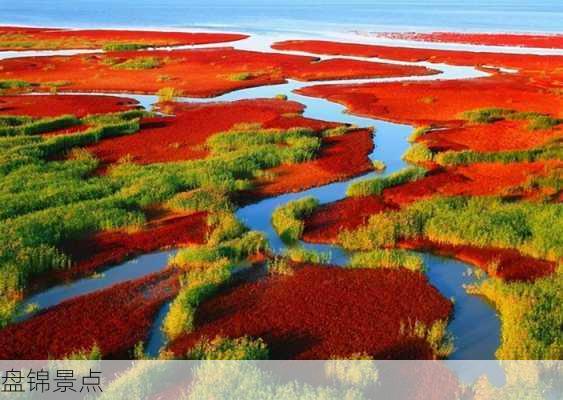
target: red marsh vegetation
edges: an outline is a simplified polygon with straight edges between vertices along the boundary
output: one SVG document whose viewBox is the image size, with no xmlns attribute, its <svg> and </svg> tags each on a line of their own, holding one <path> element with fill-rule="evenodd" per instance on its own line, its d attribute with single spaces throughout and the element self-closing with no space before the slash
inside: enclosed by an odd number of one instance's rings
<svg viewBox="0 0 563 400">
<path fill-rule="evenodd" d="M 385 46 L 313 40 L 291 40 L 277 43 L 271 47 L 280 50 L 291 50 L 304 51 L 316 54 L 341 55 L 367 57 L 374 57 L 404 61 L 427 61 L 437 63 L 445 63 L 453 65 L 482 66 L 492 66 L 518 69 L 520 73 L 528 75 L 551 74 L 561 76 L 563 72 L 559 69 L 563 63 L 563 56 L 519 54 L 441 50 L 433 49 Z"/>
<path fill-rule="evenodd" d="M 499 46 L 533 47 L 538 48 L 563 48 L 563 35 L 559 34 L 549 34 L 541 35 L 535 34 L 479 33 L 441 32 L 420 33 L 418 32 L 377 32 L 375 36 L 393 39 L 432 42 L 454 43 L 484 45 Z"/>
<path fill-rule="evenodd" d="M 556 168 L 561 168 L 561 162 L 556 161 L 506 164 L 494 163 L 476 163 L 466 166 L 456 167 L 450 170 L 436 169 L 430 172 L 424 177 L 414 181 L 384 189 L 381 196 L 349 197 L 319 208 L 310 216 L 306 220 L 304 235 L 306 241 L 323 243 L 334 241 L 339 233 L 345 230 L 352 230 L 364 225 L 372 214 L 398 209 L 415 201 L 436 196 L 449 196 L 464 195 L 473 196 L 498 195 L 526 182 L 534 176 L 543 176 L 549 171 Z"/>
<path fill-rule="evenodd" d="M 210 97 L 238 89 L 270 84 L 282 83 L 288 78 L 303 80 L 322 80 L 344 78 L 355 78 L 389 76 L 403 76 L 433 73 L 426 68 L 375 63 L 365 61 L 343 60 L 319 61 L 314 57 L 237 50 L 230 47 L 169 51 L 127 51 L 69 56 L 13 58 L 0 61 L 0 80 L 16 79 L 46 85 L 53 82 L 58 82 L 58 91 L 103 91 L 153 93 L 164 87 L 172 87 L 187 96 Z"/>
<path fill-rule="evenodd" d="M 47 310 L 28 320 L 12 325 L 0 330 L 0 359 L 60 359 L 74 352 L 83 351 L 89 352 L 95 344 L 100 348 L 103 358 L 128 358 L 128 352 L 140 341 L 146 340 L 152 321 L 162 304 L 173 297 L 178 292 L 178 277 L 169 270 L 137 280 L 126 282 L 94 293 L 69 300 Z"/>
<path fill-rule="evenodd" d="M 83 117 L 89 114 L 99 114 L 129 110 L 139 104 L 136 100 L 121 97 L 100 95 L 35 95 L 25 96 L 0 96 L 0 114 L 5 115 L 24 115 L 38 117 L 53 117 L 66 114 L 72 114 L 78 117 Z"/>
<path fill-rule="evenodd" d="M 403 241 L 398 242 L 399 247 L 410 249 L 431 251 L 438 254 L 456 258 L 476 266 L 488 273 L 506 280 L 532 280 L 552 274 L 555 270 L 555 263 L 522 255 L 518 251 L 510 249 L 484 248 L 465 245 L 452 245 L 421 239 Z M 350 197 L 337 202 L 322 206 L 306 219 L 303 236 L 303 240 L 314 243 L 337 243 L 338 235 L 345 230 L 353 230 L 365 225 L 371 215 L 382 212 L 397 209 L 397 205 L 385 202 L 382 196 L 370 196 L 366 197 Z"/>
<path fill-rule="evenodd" d="M 561 136 L 561 127 L 531 129 L 522 121 L 500 121 L 488 124 L 475 124 L 463 121 L 462 112 L 483 108 L 499 108 L 544 113 L 557 118 L 563 116 L 563 100 L 560 95 L 560 85 L 563 57 L 461 52 L 307 41 L 282 42 L 274 47 L 281 49 L 303 50 L 326 54 L 341 54 L 385 57 L 408 61 L 428 61 L 482 67 L 489 65 L 519 69 L 514 73 L 498 72 L 491 76 L 477 79 L 424 82 L 397 82 L 376 84 L 328 86 L 319 85 L 302 89 L 303 94 L 326 98 L 343 104 L 352 112 L 373 117 L 417 126 L 428 125 L 438 128 L 418 138 L 416 142 L 422 142 L 435 152 L 447 150 L 472 150 L 478 152 L 490 152 L 533 149 L 555 141 Z M 307 220 L 304 236 L 306 240 L 325 242 L 334 241 L 341 230 L 355 228 L 365 223 L 371 214 L 433 196 L 467 195 L 471 196 L 490 195 L 529 196 L 525 188 L 531 178 L 545 176 L 561 166 L 560 160 L 500 163 L 478 163 L 440 168 L 430 163 L 430 170 L 424 178 L 384 190 L 380 200 L 370 199 L 348 199 L 322 208 Z M 497 249 L 457 248 L 453 250 L 433 243 L 433 252 L 450 251 L 457 257 L 466 257 L 470 261 L 486 269 L 495 264 L 494 274 L 509 279 L 532 279 L 554 272 L 554 264 Z M 482 259 L 465 256 L 469 252 L 482 255 Z M 379 207 L 370 208 L 379 202 Z"/>
<path fill-rule="evenodd" d="M 554 272 L 556 267 L 555 263 L 522 255 L 518 251 L 511 249 L 481 248 L 463 245 L 450 245 L 442 243 L 433 243 L 427 240 L 410 240 L 401 242 L 401 247 L 416 249 L 423 249 L 435 252 L 442 255 L 454 257 L 458 259 L 479 267 L 489 274 L 503 279 L 509 281 L 532 281 L 538 278 L 550 275 Z"/>
<path fill-rule="evenodd" d="M 323 138 L 322 146 L 317 158 L 310 161 L 298 164 L 285 164 L 270 170 L 275 175 L 275 179 L 259 182 L 256 188 L 248 195 L 262 197 L 268 197 L 290 192 L 295 192 L 337 181 L 341 181 L 371 171 L 373 167 L 368 156 L 373 148 L 372 132 L 367 129 L 359 129 L 340 136 Z"/>
<path fill-rule="evenodd" d="M 556 93 L 548 91 L 542 86 L 526 84 L 525 78 L 511 75 L 494 75 L 496 76 L 467 80 L 454 80 L 427 82 L 398 82 L 358 85 L 338 86 L 320 85 L 302 89 L 303 94 L 326 98 L 343 104 L 353 112 L 387 120 L 415 125 L 424 125 L 459 126 L 460 114 L 469 110 L 492 107 L 546 113 L 556 117 L 563 116 L 563 98 Z"/>
<path fill-rule="evenodd" d="M 140 254 L 147 253 L 170 247 L 194 244 L 201 244 L 205 241 L 207 232 L 207 213 L 203 212 L 188 214 L 172 214 L 150 221 L 141 230 L 130 232 L 120 230 L 108 231 L 103 231 L 84 238 L 68 241 L 61 246 L 64 253 L 71 257 L 73 261 L 73 267 L 69 269 L 50 272 L 48 276 L 44 276 L 38 279 L 43 285 L 47 281 L 56 282 L 73 280 L 102 268 L 119 263 L 130 257 Z"/>
<path fill-rule="evenodd" d="M 195 332 L 179 337 L 169 348 L 180 357 L 202 337 L 251 335 L 265 339 L 274 358 L 326 358 L 364 352 L 376 358 L 432 358 L 432 351 L 425 341 L 400 334 L 401 323 L 420 321 L 428 325 L 448 317 L 453 307 L 421 274 L 403 269 L 341 269 L 308 265 L 287 276 L 271 276 L 259 281 L 241 283 L 204 302 L 197 310 Z M 519 68 L 518 75 L 497 71 L 490 77 L 468 80 L 327 86 L 320 85 L 304 89 L 302 93 L 344 103 L 352 112 L 412 125 L 430 125 L 449 129 L 432 131 L 419 138 L 434 151 L 453 150 L 495 151 L 530 149 L 560 136 L 560 129 L 531 131 L 518 121 L 502 121 L 483 126 L 462 122 L 460 113 L 476 108 L 497 107 L 563 116 L 563 103 L 556 81 L 563 77 L 563 57 L 532 56 L 411 49 L 307 41 L 278 43 L 277 48 L 312 51 L 319 53 L 376 56 L 408 61 L 421 60 L 467 65 Z M 286 79 L 319 80 L 347 77 L 429 74 L 430 69 L 343 60 L 322 61 L 309 57 L 235 50 L 229 47 L 200 50 L 117 52 L 61 57 L 20 58 L 0 61 L 0 79 L 19 79 L 32 82 L 66 81 L 58 90 L 155 92 L 166 86 L 190 96 L 210 96 L 236 89 L 282 82 Z M 123 357 L 138 340 L 143 340 L 158 307 L 177 291 L 177 280 L 168 271 L 71 300 L 0 332 L 0 358 L 54 358 L 98 344 L 106 357 Z M 145 118 L 139 133 L 103 140 L 88 148 L 106 167 L 126 156 L 140 164 L 205 158 L 208 154 L 204 144 L 210 136 L 241 123 L 259 123 L 266 128 L 310 127 L 318 133 L 335 124 L 303 118 L 301 104 L 280 100 L 253 100 L 224 103 L 198 104 L 162 104 L 173 116 Z M 504 195 L 534 176 L 541 176 L 562 164 L 558 160 L 526 163 L 481 163 L 443 168 L 432 164 L 425 178 L 384 190 L 381 196 L 350 198 L 321 207 L 305 221 L 304 240 L 333 243 L 341 231 L 364 225 L 372 214 L 396 209 L 430 195 Z M 53 273 L 48 279 L 69 280 L 132 256 L 170 246 L 203 242 L 207 231 L 205 213 L 156 218 L 138 232 L 112 231 L 65 243 L 63 249 L 77 263 L 72 270 Z M 272 170 L 248 196 L 271 196 L 348 178 L 373 168 L 367 156 L 373 147 L 371 130 L 357 129 L 340 136 L 324 137 L 318 158 L 300 165 L 284 165 Z M 532 279 L 552 273 L 555 264 L 522 256 L 517 251 L 442 245 L 425 241 L 400 242 L 401 247 L 424 248 L 461 258 L 508 280 Z M 0 113 L 34 115 L 84 114 L 117 111 L 136 105 L 134 100 L 101 96 L 1 96 Z"/>
<path fill-rule="evenodd" d="M 563 136 L 563 127 L 560 125 L 551 129 L 530 131 L 527 127 L 528 122 L 524 121 L 509 121 L 505 120 L 489 124 L 468 124 L 462 127 L 457 127 L 449 129 L 434 130 L 429 132 L 424 135 L 423 139 L 429 148 L 441 151 L 450 150 L 473 150 L 481 152 L 491 152 L 513 150 L 524 150 L 542 146 L 547 142 L 559 137 Z"/>
<path fill-rule="evenodd" d="M 452 196 L 461 195 L 474 196 L 501 195 L 510 194 L 520 186 L 524 184 L 532 178 L 545 176 L 552 170 L 563 167 L 563 163 L 556 160 L 546 161 L 527 162 L 506 164 L 498 163 L 477 163 L 445 169 L 436 169 L 421 179 L 385 189 L 382 194 L 386 202 L 402 205 L 433 196 Z M 524 194 L 517 191 L 513 194 Z"/>
<path fill-rule="evenodd" d="M 321 243 L 327 243 L 334 242 L 337 238 L 339 233 L 345 230 L 352 230 L 366 224 L 371 215 L 388 210 L 392 210 L 397 208 L 390 204 L 386 203 L 381 196 L 368 196 L 364 197 L 349 197 L 320 207 L 307 218 L 305 220 L 305 228 L 303 234 L 303 239 L 308 242 Z"/>
<path fill-rule="evenodd" d="M 452 309 L 451 303 L 429 284 L 423 275 L 401 269 L 353 270 L 308 265 L 296 270 L 292 276 L 274 276 L 257 282 L 245 283 L 227 290 L 199 306 L 196 316 L 196 331 L 182 336 L 171 344 L 170 349 L 180 357 L 195 343 L 204 336 L 211 337 L 218 335 L 233 337 L 248 335 L 262 338 L 267 342 L 272 358 L 327 359 L 333 356 L 345 357 L 355 353 L 364 352 L 378 359 L 399 358 L 432 358 L 432 353 L 426 342 L 401 335 L 401 322 L 421 321 L 428 325 L 438 320 L 448 318 Z"/>
<path fill-rule="evenodd" d="M 1 26 L 0 31 L 0 51 L 7 50 L 26 50 L 31 49 L 35 50 L 54 49 L 91 49 L 100 48 L 109 43 L 135 44 L 157 46 L 169 46 L 202 44 L 226 42 L 244 39 L 248 35 L 223 33 L 146 31 L 124 30 L 102 30 L 42 28 Z"/>
<path fill-rule="evenodd" d="M 127 156 L 136 163 L 144 164 L 205 158 L 209 154 L 204 144 L 210 136 L 230 129 L 237 124 L 258 123 L 265 128 L 274 128 L 287 129 L 293 127 L 306 127 L 319 132 L 337 126 L 333 123 L 306 118 L 301 115 L 304 109 L 303 105 L 290 101 L 270 99 L 256 99 L 231 102 L 202 104 L 186 103 L 167 103 L 160 107 L 174 116 L 143 119 L 140 131 L 135 134 L 103 140 L 86 148 L 101 161 L 102 165 L 107 166 Z M 275 179 L 258 180 L 256 189 L 246 195 L 264 197 L 303 189 L 344 179 L 370 171 L 372 167 L 368 157 L 373 147 L 372 132 L 366 129 L 359 129 L 343 135 L 323 138 L 323 144 L 317 158 L 306 163 L 282 165 L 271 170 Z"/>
<path fill-rule="evenodd" d="M 316 130 L 332 127 L 330 123 L 304 118 L 299 114 L 303 112 L 303 106 L 299 103 L 281 100 L 260 99 L 218 103 L 201 104 L 187 103 L 167 103 L 160 108 L 174 116 L 149 118 L 142 121 L 141 130 L 135 134 L 103 140 L 87 148 L 104 164 L 114 163 L 124 156 L 130 157 L 134 162 L 143 164 L 205 158 L 208 152 L 203 145 L 209 137 L 217 133 L 231 129 L 235 124 L 250 123 L 258 123 L 268 128 L 309 127 Z"/>
</svg>

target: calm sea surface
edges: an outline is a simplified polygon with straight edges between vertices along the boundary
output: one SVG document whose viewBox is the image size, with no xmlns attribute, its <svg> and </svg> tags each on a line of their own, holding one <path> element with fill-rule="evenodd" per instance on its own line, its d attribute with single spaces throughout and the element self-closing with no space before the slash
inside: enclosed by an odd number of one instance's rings
<svg viewBox="0 0 563 400">
<path fill-rule="evenodd" d="M 268 31 L 292 32 L 325 31 L 347 31 L 356 29 L 364 31 L 403 30 L 427 31 L 432 30 L 542 32 L 563 32 L 563 0 L 539 0 L 533 1 L 511 0 L 492 1 L 476 0 L 433 0 L 427 1 L 409 0 L 355 0 L 350 1 L 318 0 L 287 0 L 283 1 L 251 0 L 153 0 L 0 0 L 0 24 L 85 27 L 195 27 L 234 30 L 243 30 L 247 32 Z"/>
</svg>

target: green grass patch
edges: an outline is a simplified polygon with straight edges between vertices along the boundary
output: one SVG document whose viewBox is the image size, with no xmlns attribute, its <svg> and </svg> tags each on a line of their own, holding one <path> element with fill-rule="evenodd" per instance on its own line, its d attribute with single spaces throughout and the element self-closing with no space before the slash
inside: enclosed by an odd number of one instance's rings
<svg viewBox="0 0 563 400">
<path fill-rule="evenodd" d="M 405 152 L 401 158 L 406 161 L 413 164 L 422 163 L 433 161 L 434 156 L 431 150 L 423 143 L 413 143 Z"/>
<path fill-rule="evenodd" d="M 235 73 L 228 75 L 228 79 L 232 81 L 243 81 L 248 80 L 253 78 L 253 74 L 249 72 L 237 72 L 239 73 Z"/>
<path fill-rule="evenodd" d="M 232 213 L 221 212 L 216 214 L 216 220 L 212 222 L 212 230 L 221 232 L 208 240 L 206 245 L 190 247 L 181 250 L 168 262 L 173 266 L 185 271 L 180 292 L 171 304 L 170 309 L 164 320 L 162 329 L 170 340 L 176 338 L 184 332 L 191 332 L 194 328 L 194 318 L 199 304 L 214 295 L 221 286 L 229 282 L 236 267 L 242 267 L 249 257 L 264 252 L 268 249 L 268 242 L 262 233 L 254 231 L 248 231 L 236 218 Z M 221 222 L 227 220 L 231 221 L 225 224 Z"/>
<path fill-rule="evenodd" d="M 53 49 L 51 50 L 63 49 L 91 48 L 96 47 L 96 43 L 81 37 L 68 37 L 57 39 L 38 39 L 31 35 L 16 33 L 0 34 L 0 47 L 19 49 L 33 49 L 42 50 Z"/>
<path fill-rule="evenodd" d="M 61 80 L 59 81 L 55 81 L 43 82 L 42 85 L 48 87 L 52 87 L 57 88 L 71 85 L 72 83 L 71 81 Z"/>
<path fill-rule="evenodd" d="M 114 51 L 131 51 L 145 49 L 151 47 L 151 44 L 141 43 L 135 43 L 113 42 L 108 42 L 103 45 L 102 49 L 107 52 Z"/>
<path fill-rule="evenodd" d="M 163 330 L 169 339 L 174 339 L 184 332 L 191 332 L 194 328 L 194 319 L 197 308 L 201 303 L 215 294 L 221 286 L 227 283 L 231 279 L 234 269 L 250 256 L 267 250 L 267 242 L 264 236 L 258 232 L 250 231 L 237 238 L 215 245 L 210 244 L 181 250 L 169 263 L 186 271 L 182 280 L 183 284 L 179 294 L 173 301 L 163 323 Z"/>
<path fill-rule="evenodd" d="M 495 355 L 500 359 L 517 360 L 529 359 L 534 360 L 543 359 L 560 360 L 563 356 L 563 339 L 561 335 L 563 328 L 563 275 L 558 271 L 554 276 L 540 279 L 533 282 L 526 282 L 508 283 L 496 278 L 490 278 L 470 288 L 470 292 L 476 294 L 484 296 L 493 303 L 499 311 L 502 323 L 501 332 L 501 344 Z"/>
<path fill-rule="evenodd" d="M 563 148 L 559 142 L 548 146 L 531 149 L 494 152 L 479 152 L 470 150 L 456 151 L 448 151 L 436 154 L 433 159 L 437 163 L 444 166 L 466 165 L 474 163 L 501 163 L 505 164 L 523 162 L 532 162 L 540 160 L 563 159 Z"/>
<path fill-rule="evenodd" d="M 125 121 L 130 121 L 135 120 L 146 117 L 151 117 L 155 114 L 139 109 L 133 109 L 131 110 L 113 113 L 102 114 L 88 115 L 82 119 L 84 123 L 92 125 L 101 125 L 103 126 L 119 124 Z"/>
<path fill-rule="evenodd" d="M 102 354 L 101 350 L 98 345 L 93 345 L 91 349 L 85 349 L 74 352 L 69 354 L 64 357 L 65 360 L 77 361 L 100 360 L 102 359 Z"/>
<path fill-rule="evenodd" d="M 386 177 L 376 178 L 360 181 L 353 183 L 347 188 L 346 195 L 350 197 L 354 197 L 376 195 L 380 195 L 384 189 L 419 179 L 425 176 L 426 170 L 418 167 L 409 167 L 391 174 Z"/>
<path fill-rule="evenodd" d="M 0 137 L 7 136 L 30 135 L 34 135 L 70 127 L 81 124 L 81 120 L 72 115 L 63 115 L 56 117 L 50 117 L 35 119 L 31 119 L 27 120 L 21 119 L 21 123 L 17 123 L 18 119 L 10 116 L 0 120 Z M 7 121 L 13 123 L 6 123 Z"/>
<path fill-rule="evenodd" d="M 137 57 L 114 63 L 110 63 L 112 69 L 125 70 L 142 70 L 158 68 L 162 65 L 162 60 L 157 57 Z"/>
<path fill-rule="evenodd" d="M 0 136 L 0 200 L 3 205 L 0 214 L 0 327 L 9 323 L 15 312 L 22 292 L 32 277 L 55 269 L 68 268 L 72 261 L 57 249 L 63 241 L 97 231 L 122 227 L 136 227 L 144 221 L 143 214 L 124 198 L 118 195 L 121 185 L 106 177 L 93 177 L 92 173 L 98 166 L 98 161 L 88 153 L 75 148 L 110 136 L 133 133 L 138 130 L 138 116 L 131 112 L 101 117 L 89 117 L 79 120 L 73 116 L 66 116 L 38 119 L 27 117 L 1 117 L 0 130 L 16 130 L 16 136 Z M 35 135 L 88 121 L 94 126 L 80 133 L 45 138 Z M 70 150 L 69 157 L 62 161 L 47 161 L 47 157 L 60 154 Z"/>
<path fill-rule="evenodd" d="M 505 119 L 516 111 L 506 109 L 498 108 L 482 108 L 463 112 L 460 116 L 460 118 L 473 123 L 492 123 L 501 120 Z"/>
<path fill-rule="evenodd" d="M 443 166 L 449 166 L 466 165 L 474 163 L 504 163 L 533 162 L 539 160 L 559 159 L 563 158 L 563 152 L 561 144 L 561 138 L 557 137 L 540 147 L 529 149 L 492 152 L 482 152 L 470 150 L 454 151 L 449 151 L 433 154 L 424 143 L 414 143 L 403 155 L 404 160 L 413 163 L 421 163 L 433 161 Z M 533 112 L 520 112 L 499 108 L 484 108 L 461 113 L 461 118 L 473 123 L 491 123 L 501 120 L 528 120 L 528 130 L 543 130 L 550 129 L 559 124 L 563 121 L 546 115 Z M 423 127 L 415 130 L 409 139 L 410 142 L 415 142 L 431 128 Z"/>
<path fill-rule="evenodd" d="M 0 89 L 20 89 L 27 88 L 32 86 L 32 83 L 26 81 L 14 79 L 8 79 L 6 80 L 0 80 Z"/>
<path fill-rule="evenodd" d="M 423 260 L 421 256 L 413 252 L 397 249 L 377 249 L 366 252 L 361 252 L 353 254 L 350 259 L 348 266 L 350 268 L 405 268 L 414 271 L 424 272 L 425 268 Z"/>
<path fill-rule="evenodd" d="M 409 137 L 408 140 L 410 143 L 414 143 L 428 133 L 431 129 L 429 126 L 421 126 L 423 127 L 419 127 L 415 128 Z"/>
<path fill-rule="evenodd" d="M 413 203 L 403 210 L 376 214 L 370 217 L 368 224 L 354 231 L 345 231 L 340 234 L 339 241 L 346 248 L 352 250 L 370 250 L 374 248 L 393 246 L 399 239 L 426 238 L 432 241 L 457 245 L 469 245 L 486 248 L 491 247 L 515 249 L 529 256 L 555 261 L 560 260 L 563 256 L 563 208 L 562 204 L 523 202 L 514 202 L 492 197 L 449 197 L 447 198 L 434 198 Z"/>
<path fill-rule="evenodd" d="M 177 338 L 184 332 L 191 332 L 194 328 L 194 321 L 197 308 L 202 302 L 211 297 L 217 292 L 220 286 L 224 284 L 230 279 L 233 267 L 228 261 L 223 262 L 218 262 L 211 266 L 205 269 L 197 269 L 188 272 L 184 279 L 185 284 L 171 304 L 168 312 L 164 320 L 162 329 L 170 340 Z"/>
<path fill-rule="evenodd" d="M 6 115 L 0 115 L 0 128 L 11 127 L 15 127 L 23 125 L 30 123 L 34 121 L 34 118 L 28 116 Z"/>
<path fill-rule="evenodd" d="M 116 166 L 110 172 L 111 176 L 122 184 L 129 187 L 127 195 L 135 198 L 136 203 L 148 205 L 161 202 L 171 198 L 175 193 L 202 187 L 212 187 L 217 190 L 231 191 L 248 190 L 258 170 L 272 168 L 283 163 L 298 162 L 309 159 L 317 154 L 309 147 L 309 137 L 286 141 L 283 145 L 271 144 L 259 144 L 244 146 L 244 140 L 236 139 L 241 144 L 228 148 L 222 148 L 218 151 L 213 150 L 211 156 L 203 160 L 195 160 L 183 162 L 139 166 L 131 163 L 123 163 Z M 232 131 L 218 135 L 231 135 Z"/>
<path fill-rule="evenodd" d="M 102 393 L 96 394 L 99 400 L 107 400 L 126 399 L 133 396 L 136 398 L 151 398 L 162 392 L 163 384 L 166 385 L 175 380 L 170 378 L 174 374 L 175 363 L 171 362 L 132 362 L 130 367 L 123 369 L 111 379 L 104 383 Z M 86 370 L 84 374 L 90 373 Z M 91 363 L 86 365 L 90 367 Z"/>
<path fill-rule="evenodd" d="M 190 191 L 177 194 L 166 203 L 166 206 L 172 210 L 181 212 L 216 211 L 220 211 L 229 212 L 233 210 L 233 206 L 226 192 L 219 190 L 214 190 L 211 188 L 201 188 Z"/>
<path fill-rule="evenodd" d="M 447 358 L 454 351 L 453 338 L 447 331 L 447 321 L 439 320 L 428 326 L 420 321 L 409 321 L 401 323 L 400 334 L 407 337 L 413 337 L 422 339 L 426 341 L 432 350 L 435 356 L 441 359 Z"/>
<path fill-rule="evenodd" d="M 172 87 L 166 87 L 159 89 L 156 93 L 158 97 L 158 102 L 162 103 L 163 102 L 169 102 L 174 101 L 179 97 L 182 95 L 181 91 Z"/>
<path fill-rule="evenodd" d="M 326 129 L 322 132 L 323 137 L 333 137 L 342 136 L 353 130 L 354 128 L 346 126 L 338 126 L 338 127 Z"/>
<path fill-rule="evenodd" d="M 208 139 L 207 144 L 212 154 L 219 155 L 230 152 L 237 154 L 241 154 L 252 152 L 262 151 L 266 152 L 269 166 L 273 167 L 283 163 L 298 163 L 311 160 L 317 153 L 321 145 L 321 141 L 310 128 L 291 128 L 287 130 L 273 129 L 264 129 L 254 124 L 247 126 L 237 126 L 227 132 L 220 133 Z"/>
<path fill-rule="evenodd" d="M 332 258 L 330 253 L 314 251 L 315 250 L 309 250 L 299 246 L 294 246 L 288 248 L 285 252 L 285 256 L 292 261 L 301 263 L 322 264 L 328 264 Z"/>
<path fill-rule="evenodd" d="M 210 214 L 207 220 L 209 231 L 207 239 L 207 244 L 216 245 L 227 240 L 238 238 L 248 230 L 236 217 L 233 213 L 226 211 L 217 211 Z"/>
<path fill-rule="evenodd" d="M 211 340 L 205 338 L 199 341 L 186 355 L 186 359 L 197 360 L 265 360 L 269 358 L 269 352 L 267 346 L 261 338 L 255 339 L 245 336 L 233 339 L 218 336 Z"/>
<path fill-rule="evenodd" d="M 556 168 L 549 171 L 546 175 L 542 176 L 532 176 L 520 187 L 524 190 L 540 190 L 543 192 L 551 192 L 552 194 L 556 194 L 560 192 L 563 188 L 563 168 Z"/>
<path fill-rule="evenodd" d="M 262 233 L 255 231 L 249 231 L 236 238 L 224 241 L 215 245 L 205 245 L 185 248 L 179 251 L 170 261 L 171 264 L 184 269 L 190 269 L 211 263 L 227 260 L 233 263 L 240 262 L 246 259 L 250 256 L 266 251 L 269 247 L 266 239 Z"/>
<path fill-rule="evenodd" d="M 289 202 L 276 208 L 272 215 L 272 225 L 282 240 L 287 243 L 294 243 L 300 238 L 303 232 L 304 226 L 302 219 L 311 214 L 319 204 L 318 200 L 312 197 L 305 197 L 305 198 Z"/>
<path fill-rule="evenodd" d="M 547 115 L 538 115 L 528 119 L 529 120 L 528 129 L 535 131 L 536 130 L 548 130 L 562 123 L 563 119 L 556 119 L 551 117 Z"/>
<path fill-rule="evenodd" d="M 528 129 L 533 130 L 543 130 L 550 129 L 563 122 L 563 120 L 552 117 L 548 115 L 535 112 L 519 112 L 514 110 L 498 108 L 483 108 L 464 112 L 461 114 L 461 118 L 473 123 L 491 123 L 502 120 L 524 120 L 528 121 Z"/>
<path fill-rule="evenodd" d="M 290 276 L 294 274 L 294 270 L 286 257 L 275 256 L 268 260 L 267 267 L 269 273 L 273 275 L 283 275 Z"/>
<path fill-rule="evenodd" d="M 385 163 L 379 160 L 374 160 L 372 163 L 373 167 L 376 172 L 383 172 L 386 168 L 386 167 Z"/>
</svg>

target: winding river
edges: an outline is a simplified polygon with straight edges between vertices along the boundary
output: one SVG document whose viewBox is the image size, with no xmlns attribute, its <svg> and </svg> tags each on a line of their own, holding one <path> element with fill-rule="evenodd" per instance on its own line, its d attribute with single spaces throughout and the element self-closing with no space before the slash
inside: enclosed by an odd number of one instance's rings
<svg viewBox="0 0 563 400">
<path fill-rule="evenodd" d="M 320 56 L 321 59 L 338 58 L 424 66 L 440 71 L 437 75 L 392 78 L 356 79 L 315 82 L 302 82 L 290 80 L 282 84 L 238 90 L 210 99 L 182 98 L 178 101 L 201 102 L 234 101 L 243 99 L 270 98 L 283 93 L 290 99 L 305 105 L 305 117 L 365 127 L 373 127 L 377 130 L 374 136 L 375 148 L 369 156 L 371 160 L 381 160 L 386 164 L 386 170 L 376 176 L 385 176 L 406 166 L 401 156 L 409 145 L 407 139 L 413 127 L 355 115 L 347 113 L 344 106 L 324 99 L 308 97 L 295 92 L 302 88 L 318 84 L 356 84 L 380 82 L 449 79 L 469 79 L 487 75 L 471 67 L 455 66 L 422 62 L 400 62 L 375 58 L 353 57 L 334 57 Z M 470 266 L 463 262 L 426 253 L 422 253 L 427 269 L 428 281 L 446 297 L 454 300 L 454 315 L 449 325 L 449 330 L 454 337 L 455 350 L 449 359 L 495 359 L 494 354 L 499 345 L 500 323 L 495 310 L 483 299 L 466 293 L 464 286 L 476 282 Z M 177 249 L 142 255 L 126 262 L 109 268 L 94 277 L 81 279 L 69 284 L 56 286 L 31 296 L 25 300 L 23 306 L 33 304 L 42 309 L 48 308 L 67 300 L 103 289 L 115 284 L 142 277 L 165 268 L 168 259 Z M 314 196 L 324 205 L 344 198 L 346 189 L 351 182 L 375 176 L 373 172 L 347 181 L 333 183 L 296 193 L 290 193 L 263 200 L 238 209 L 236 214 L 250 229 L 264 232 L 275 252 L 282 252 L 285 246 L 271 226 L 270 217 L 276 207 L 289 201 L 308 196 Z M 154 356 L 166 342 L 160 328 L 169 306 L 168 302 L 162 307 L 154 321 L 147 344 L 147 353 Z M 247 39 L 233 43 L 235 48 L 255 51 L 272 52 L 270 47 L 273 42 L 287 39 L 279 36 L 254 35 Z M 305 248 L 331 253 L 331 264 L 346 265 L 348 254 L 338 246 L 302 243 Z M 88 53 L 93 51 L 76 50 L 72 51 L 0 52 L 0 58 L 28 56 Z M 124 93 L 94 93 L 98 94 L 124 96 L 136 99 L 144 107 L 148 109 L 157 102 L 156 96 Z M 169 50 L 182 48 L 226 46 L 224 43 L 214 45 L 180 46 Z M 280 53 L 312 56 L 308 52 L 276 51 Z"/>
</svg>

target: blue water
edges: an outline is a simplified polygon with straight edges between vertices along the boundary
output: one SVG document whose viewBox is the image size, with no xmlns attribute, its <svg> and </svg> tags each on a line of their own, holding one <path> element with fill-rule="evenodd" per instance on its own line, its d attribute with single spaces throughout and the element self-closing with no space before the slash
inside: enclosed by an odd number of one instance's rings
<svg viewBox="0 0 563 400">
<path fill-rule="evenodd" d="M 21 308 L 24 309 L 29 305 L 34 305 L 40 310 L 48 308 L 75 297 L 92 293 L 119 283 L 143 277 L 152 273 L 162 270 L 167 264 L 170 257 L 174 256 L 177 250 L 166 250 L 145 254 L 120 264 L 116 267 L 110 268 L 98 274 L 65 284 L 57 285 L 46 290 L 35 294 L 29 297 L 22 303 Z M 31 315 L 21 315 L 20 319 L 28 318 Z"/>
<path fill-rule="evenodd" d="M 292 32 L 316 30 L 344 31 L 354 29 L 374 31 L 405 30 L 427 31 L 432 30 L 476 31 L 493 31 L 560 32 L 563 27 L 563 0 L 538 0 L 534 1 L 514 0 L 489 1 L 485 0 L 432 0 L 428 1 L 404 0 L 354 0 L 350 1 L 320 0 L 291 0 L 279 1 L 257 0 L 159 0 L 23 0 L 15 1 L 1 0 L 0 5 L 0 24 L 16 24 L 54 26 L 93 27 L 195 27 L 252 31 L 266 30 L 270 32 L 276 30 Z"/>
</svg>

